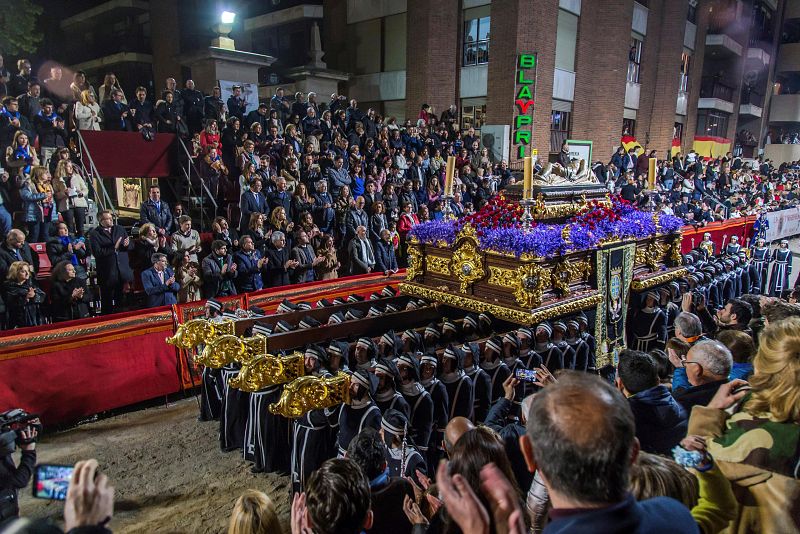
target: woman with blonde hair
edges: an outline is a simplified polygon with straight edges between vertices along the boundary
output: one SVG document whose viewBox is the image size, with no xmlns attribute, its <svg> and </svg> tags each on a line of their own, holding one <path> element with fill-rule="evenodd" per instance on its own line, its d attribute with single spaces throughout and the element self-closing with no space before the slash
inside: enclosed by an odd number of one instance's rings
<svg viewBox="0 0 800 534">
<path fill-rule="evenodd" d="M 800 532 L 800 456 L 800 318 L 794 317 L 770 324 L 759 337 L 759 349 L 753 361 L 754 371 L 749 383 L 752 390 L 742 389 L 748 382 L 736 379 L 722 385 L 707 407 L 694 406 L 689 422 L 688 435 L 709 436 L 708 451 L 733 486 L 739 505 L 737 515 L 729 525 L 729 532 Z"/>
<path fill-rule="evenodd" d="M 127 104 L 127 100 L 121 87 L 114 73 L 109 73 L 105 75 L 103 84 L 100 87 L 98 92 L 100 104 L 107 100 L 111 100 L 113 95 L 114 90 L 119 90 L 122 94 L 122 103 Z"/>
<path fill-rule="evenodd" d="M 80 97 L 75 106 L 75 117 L 78 130 L 88 130 L 99 131 L 102 120 L 99 103 L 97 103 L 94 91 L 84 90 L 80 93 Z"/>
<path fill-rule="evenodd" d="M 3 284 L 3 292 L 6 308 L 7 323 L 6 328 L 11 329 L 21 327 L 35 326 L 42 323 L 39 306 L 44 300 L 44 293 L 34 285 L 32 274 L 32 266 L 25 261 L 15 261 L 10 265 L 6 279 Z"/>
<path fill-rule="evenodd" d="M 236 501 L 228 526 L 228 534 L 279 534 L 283 531 L 278 519 L 276 507 L 270 498 L 265 494 L 256 490 L 246 490 Z"/>
<path fill-rule="evenodd" d="M 180 283 L 180 289 L 178 293 L 178 302 L 182 303 L 199 301 L 202 297 L 201 292 L 203 281 L 200 275 L 200 265 L 196 262 L 191 261 L 191 256 L 188 250 L 184 250 L 182 255 L 176 255 L 174 262 L 175 279 Z"/>
<path fill-rule="evenodd" d="M 322 236 L 320 248 L 316 251 L 317 257 L 324 257 L 323 261 L 315 265 L 314 269 L 319 280 L 332 280 L 338 278 L 338 269 L 342 266 L 338 259 L 333 237 L 328 234 Z"/>
<path fill-rule="evenodd" d="M 58 213 L 54 200 L 54 194 L 50 172 L 44 167 L 38 166 L 33 168 L 29 178 L 24 180 L 19 188 L 25 222 L 28 230 L 28 242 L 46 242 L 50 236 L 52 223 L 58 221 Z"/>
<path fill-rule="evenodd" d="M 58 205 L 58 211 L 70 229 L 72 233 L 78 236 L 83 236 L 85 219 L 88 206 L 87 200 L 89 192 L 88 187 L 82 176 L 77 172 L 73 163 L 68 160 L 62 160 L 57 164 L 53 186 L 54 195 Z"/>
</svg>

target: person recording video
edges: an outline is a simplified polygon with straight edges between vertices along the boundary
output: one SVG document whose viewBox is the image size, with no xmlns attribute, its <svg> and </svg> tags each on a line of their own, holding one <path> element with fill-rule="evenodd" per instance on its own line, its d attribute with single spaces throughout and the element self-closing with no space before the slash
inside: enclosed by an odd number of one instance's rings
<svg viewBox="0 0 800 534">
<path fill-rule="evenodd" d="M 18 516 L 19 512 L 18 499 L 18 490 L 25 488 L 31 479 L 36 463 L 36 439 L 39 431 L 33 426 L 28 426 L 18 432 L 12 431 L 0 434 L 0 450 L 3 455 L 0 461 L 0 523 L 9 518 Z M 14 462 L 13 456 L 16 441 L 21 451 L 21 460 L 18 466 Z M 3 439 L 10 434 L 12 437 L 10 441 Z"/>
</svg>

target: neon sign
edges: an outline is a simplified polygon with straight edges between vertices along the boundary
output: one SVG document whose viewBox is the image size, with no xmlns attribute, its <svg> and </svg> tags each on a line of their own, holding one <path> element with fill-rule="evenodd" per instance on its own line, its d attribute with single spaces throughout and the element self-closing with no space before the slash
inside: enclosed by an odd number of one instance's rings
<svg viewBox="0 0 800 534">
<path fill-rule="evenodd" d="M 517 158 L 522 159 L 526 154 L 526 147 L 531 144 L 533 133 L 533 114 L 535 107 L 536 70 L 536 54 L 519 54 L 517 58 L 517 65 L 515 83 L 515 93 L 513 127 L 513 144 L 517 146 Z"/>
</svg>

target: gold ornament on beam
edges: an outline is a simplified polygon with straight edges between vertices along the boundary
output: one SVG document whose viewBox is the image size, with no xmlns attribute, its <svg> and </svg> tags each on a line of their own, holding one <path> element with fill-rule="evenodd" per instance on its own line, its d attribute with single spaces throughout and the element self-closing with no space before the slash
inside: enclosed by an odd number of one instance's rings
<svg viewBox="0 0 800 534">
<path fill-rule="evenodd" d="M 233 362 L 246 363 L 259 355 L 267 353 L 267 337 L 259 334 L 249 338 L 242 338 L 231 334 L 217 337 L 205 345 L 201 354 L 196 357 L 195 362 L 211 368 L 220 368 Z"/>
<path fill-rule="evenodd" d="M 226 319 L 219 323 L 215 323 L 202 318 L 191 320 L 179 325 L 175 334 L 164 341 L 169 344 L 181 349 L 187 350 L 192 349 L 204 343 L 208 343 L 219 335 L 230 334 L 234 334 L 234 322 Z"/>
<path fill-rule="evenodd" d="M 295 353 L 282 357 L 265 354 L 257 356 L 250 361 L 243 364 L 239 374 L 228 381 L 228 386 L 248 392 L 256 392 L 268 386 L 285 384 L 305 375 L 304 355 L 300 353 Z"/>
<path fill-rule="evenodd" d="M 279 401 L 270 405 L 269 409 L 271 413 L 289 418 L 299 418 L 311 410 L 327 408 L 341 404 L 350 404 L 350 376 L 340 371 L 337 375 L 330 377 L 306 376 L 298 378 L 285 386 L 281 394 Z"/>
<path fill-rule="evenodd" d="M 470 224 L 466 224 L 462 229 L 456 240 L 450 266 L 450 271 L 455 274 L 460 283 L 460 293 L 466 293 L 468 286 L 486 276 L 486 271 L 484 267 L 484 259 L 479 247 L 475 228 Z"/>
</svg>

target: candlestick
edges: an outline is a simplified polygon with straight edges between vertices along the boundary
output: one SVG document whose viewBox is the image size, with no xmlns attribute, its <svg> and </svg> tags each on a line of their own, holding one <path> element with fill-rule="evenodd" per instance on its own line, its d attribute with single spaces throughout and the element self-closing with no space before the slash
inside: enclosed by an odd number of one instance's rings
<svg viewBox="0 0 800 534">
<path fill-rule="evenodd" d="M 520 203 L 524 210 L 521 220 L 524 231 L 529 231 L 532 229 L 532 225 L 534 218 L 532 214 L 532 209 L 535 202 L 531 199 L 524 199 L 520 201 Z"/>
<path fill-rule="evenodd" d="M 455 166 L 455 156 L 448 156 L 446 164 L 445 184 L 444 191 L 444 195 L 453 195 L 453 182 Z"/>
<path fill-rule="evenodd" d="M 453 195 L 442 195 L 441 199 L 443 200 L 442 211 L 444 220 L 452 220 L 456 218 L 451 203 L 454 197 Z"/>
<path fill-rule="evenodd" d="M 523 188 L 523 199 L 530 199 L 532 196 L 532 168 L 533 166 L 531 157 L 525 157 L 524 160 Z"/>
</svg>

